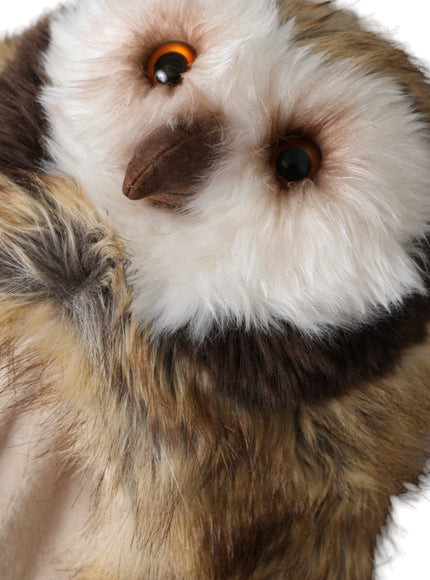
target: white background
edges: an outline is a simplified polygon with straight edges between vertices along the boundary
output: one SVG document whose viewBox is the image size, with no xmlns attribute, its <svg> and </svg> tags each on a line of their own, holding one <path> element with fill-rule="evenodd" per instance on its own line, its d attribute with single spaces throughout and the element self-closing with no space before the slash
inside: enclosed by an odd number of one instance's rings
<svg viewBox="0 0 430 580">
<path fill-rule="evenodd" d="M 426 494 L 421 494 L 417 501 L 411 497 L 401 500 L 395 500 L 395 520 L 398 528 L 395 537 L 396 548 L 386 547 L 390 554 L 391 562 L 379 565 L 377 580 L 430 580 L 430 493 L 429 488 Z M 430 64 L 430 44 L 429 19 L 425 0 L 338 0 L 340 4 L 351 7 L 378 22 L 383 31 L 390 33 L 418 58 Z M 26 25 L 44 10 L 57 5 L 59 0 L 0 0 L 0 31 L 4 30 L 11 31 Z"/>
</svg>

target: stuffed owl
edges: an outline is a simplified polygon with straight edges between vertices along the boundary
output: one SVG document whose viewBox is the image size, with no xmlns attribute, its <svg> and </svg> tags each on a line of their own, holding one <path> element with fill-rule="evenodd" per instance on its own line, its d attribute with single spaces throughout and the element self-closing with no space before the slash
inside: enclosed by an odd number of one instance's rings
<svg viewBox="0 0 430 580">
<path fill-rule="evenodd" d="M 0 577 L 5 580 L 227 580 L 371 580 L 377 539 L 390 517 L 390 498 L 419 480 L 430 452 L 429 226 L 430 210 L 430 95 L 425 72 L 395 45 L 371 31 L 353 14 L 327 0 L 79 0 L 59 8 L 19 36 L 4 39 L 0 47 L 0 493 Z"/>
</svg>

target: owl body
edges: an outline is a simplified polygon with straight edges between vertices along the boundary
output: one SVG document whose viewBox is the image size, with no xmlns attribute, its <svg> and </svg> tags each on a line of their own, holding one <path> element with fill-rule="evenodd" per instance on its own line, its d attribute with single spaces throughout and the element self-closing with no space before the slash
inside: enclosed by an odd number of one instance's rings
<svg viewBox="0 0 430 580">
<path fill-rule="evenodd" d="M 6 497 L 1 578 L 160 579 L 217 579 L 362 580 L 372 577 L 377 538 L 389 518 L 390 496 L 403 493 L 405 483 L 416 483 L 427 460 L 430 425 L 427 244 L 430 210 L 429 92 L 425 74 L 399 49 L 367 29 L 354 15 L 328 2 L 156 0 L 84 0 L 58 10 L 18 38 L 3 41 L 0 54 L 0 315 L 2 322 L 2 436 L 8 449 L 25 439 L 27 461 L 2 451 Z M 22 481 L 17 493 L 10 490 L 14 472 Z M 16 538 L 29 536 L 24 550 Z"/>
</svg>

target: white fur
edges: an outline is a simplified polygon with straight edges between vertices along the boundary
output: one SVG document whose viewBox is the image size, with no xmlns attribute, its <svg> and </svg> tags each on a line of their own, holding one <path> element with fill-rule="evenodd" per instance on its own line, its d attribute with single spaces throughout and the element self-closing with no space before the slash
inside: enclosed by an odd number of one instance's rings
<svg viewBox="0 0 430 580">
<path fill-rule="evenodd" d="M 328 327 L 356 325 L 374 315 L 376 310 L 392 308 L 411 293 L 424 291 L 421 277 L 413 258 L 413 242 L 427 233 L 430 214 L 430 180 L 429 147 L 423 123 L 415 113 L 409 100 L 391 79 L 378 78 L 345 62 L 330 62 L 293 43 L 293 21 L 281 24 L 274 3 L 263 0 L 89 0 L 60 14 L 52 26 L 52 41 L 45 62 L 49 80 L 41 99 L 52 128 L 48 146 L 55 162 L 47 170 L 66 173 L 79 181 L 97 209 L 106 213 L 124 240 L 133 260 L 134 312 L 157 333 L 173 331 L 189 323 L 195 337 L 203 338 L 214 323 L 266 327 L 285 321 L 314 334 Z M 206 113 L 218 114 L 225 125 L 224 155 L 182 216 L 151 207 L 146 201 L 129 201 L 120 192 L 126 168 L 139 141 L 156 128 Z M 319 127 L 323 164 L 315 182 L 303 182 L 288 192 L 280 190 L 269 161 L 271 143 L 297 129 Z M 135 57 L 141 52 L 143 60 L 150 50 L 165 40 L 183 40 L 195 47 L 199 56 L 180 87 L 151 87 Z"/>
</svg>

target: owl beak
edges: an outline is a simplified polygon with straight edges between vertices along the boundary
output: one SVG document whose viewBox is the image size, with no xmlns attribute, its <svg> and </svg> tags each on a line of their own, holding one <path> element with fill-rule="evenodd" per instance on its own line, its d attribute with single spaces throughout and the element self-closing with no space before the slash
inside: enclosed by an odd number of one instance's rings
<svg viewBox="0 0 430 580">
<path fill-rule="evenodd" d="M 154 204 L 166 209 L 179 210 L 183 207 L 189 197 L 195 194 L 204 177 L 213 165 L 217 154 L 217 145 L 221 144 L 222 134 L 220 122 L 214 117 L 196 121 L 191 124 L 180 123 L 173 128 L 166 126 L 157 129 L 144 138 L 138 145 L 128 166 L 123 184 L 123 192 L 130 200 L 140 200 L 148 197 Z"/>
</svg>

